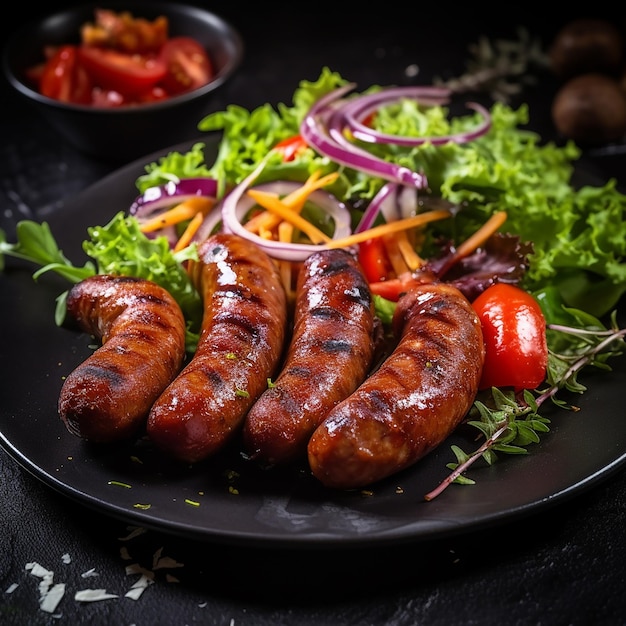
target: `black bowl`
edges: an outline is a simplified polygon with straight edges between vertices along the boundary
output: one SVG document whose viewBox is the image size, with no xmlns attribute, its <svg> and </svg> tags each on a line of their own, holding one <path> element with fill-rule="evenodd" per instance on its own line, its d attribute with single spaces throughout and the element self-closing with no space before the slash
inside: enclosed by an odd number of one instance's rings
<svg viewBox="0 0 626 626">
<path fill-rule="evenodd" d="M 71 144 L 84 153 L 106 160 L 119 162 L 128 161 L 201 135 L 197 125 L 204 116 L 213 111 L 212 104 L 216 93 L 235 72 L 243 58 L 244 46 L 238 31 L 224 19 L 213 13 L 198 7 L 171 2 L 143 2 L 135 0 L 108 0 L 78 6 L 49 16 L 38 22 L 27 25 L 13 35 L 5 47 L 3 55 L 3 69 L 11 86 L 46 119 L 51 126 Z M 152 20 L 161 15 L 168 17 L 170 36 L 191 36 L 204 45 L 213 63 L 215 76 L 207 85 L 187 93 L 154 103 L 112 108 L 102 108 L 64 103 L 42 95 L 30 86 L 25 74 L 27 68 L 42 62 L 44 46 L 79 42 L 81 24 L 93 21 L 95 8 L 129 12 L 135 16 Z"/>
</svg>

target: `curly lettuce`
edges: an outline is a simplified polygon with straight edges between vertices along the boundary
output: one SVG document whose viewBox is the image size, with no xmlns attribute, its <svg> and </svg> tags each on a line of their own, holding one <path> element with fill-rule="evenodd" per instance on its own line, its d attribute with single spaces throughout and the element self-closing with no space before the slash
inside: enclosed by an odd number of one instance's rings
<svg viewBox="0 0 626 626">
<path fill-rule="evenodd" d="M 535 246 L 523 286 L 532 292 L 551 284 L 558 287 L 567 305 L 600 316 L 613 308 L 626 290 L 626 229 L 625 198 L 613 180 L 599 186 L 577 183 L 581 150 L 571 141 L 562 146 L 543 142 L 538 134 L 528 129 L 529 111 L 527 104 L 514 109 L 503 103 L 495 103 L 490 110 L 492 125 L 488 133 L 471 142 L 436 146 L 428 143 L 414 148 L 385 144 L 361 144 L 379 157 L 425 173 L 429 183 L 429 194 L 446 199 L 463 208 L 452 220 L 441 221 L 430 228 L 422 255 L 433 253 L 436 239 L 444 237 L 458 243 L 472 234 L 495 212 L 505 211 L 508 217 L 504 229 Z M 243 180 L 279 141 L 299 133 L 299 127 L 310 107 L 321 96 L 348 82 L 337 73 L 324 68 L 316 82 L 302 81 L 294 93 L 292 106 L 281 104 L 274 108 L 267 103 L 250 112 L 236 105 L 207 116 L 198 124 L 201 130 L 222 132 L 216 160 L 206 168 L 220 183 L 222 190 Z M 340 176 L 329 191 L 358 207 L 372 199 L 385 181 L 339 165 L 309 149 L 292 161 L 283 162 L 279 154 L 272 155 L 259 181 L 283 178 L 302 181 L 315 170 L 340 172 Z M 471 129 L 481 121 L 477 112 L 450 115 L 450 108 L 443 106 L 422 106 L 414 101 L 408 100 L 381 108 L 373 119 L 375 129 L 388 134 L 439 136 Z M 163 161 L 153 167 L 165 170 L 171 165 Z M 373 85 L 368 91 L 381 88 Z"/>
</svg>

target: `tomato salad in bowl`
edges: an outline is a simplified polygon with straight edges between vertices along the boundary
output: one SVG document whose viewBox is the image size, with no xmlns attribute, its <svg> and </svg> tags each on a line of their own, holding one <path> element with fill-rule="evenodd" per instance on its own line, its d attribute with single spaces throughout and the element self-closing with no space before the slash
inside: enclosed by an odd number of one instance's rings
<svg viewBox="0 0 626 626">
<path fill-rule="evenodd" d="M 201 142 L 184 153 L 172 152 L 149 164 L 136 182 L 139 194 L 131 207 L 122 207 L 107 225 L 90 228 L 83 248 L 92 260 L 78 268 L 61 254 L 47 225 L 26 221 L 17 225 L 17 243 L 3 242 L 0 252 L 41 264 L 36 276 L 51 270 L 78 284 L 96 274 L 130 276 L 156 282 L 176 299 L 186 320 L 186 348 L 191 361 L 202 341 L 204 290 L 194 278 L 223 244 L 221 237 L 233 237 L 272 259 L 291 308 L 297 306 L 303 268 L 321 253 L 341 249 L 359 262 L 378 323 L 377 356 L 363 385 L 346 399 L 368 393 L 367 402 L 382 396 L 361 390 L 393 361 L 404 337 L 396 326 L 400 318 L 434 344 L 450 341 L 439 325 L 420 330 L 420 317 L 437 319 L 453 298 L 468 328 L 480 324 L 481 346 L 469 349 L 458 339 L 453 347 L 461 360 L 480 353 L 480 362 L 461 422 L 477 428 L 484 440 L 471 452 L 452 447 L 456 457 L 447 480 L 425 496 L 430 501 L 451 483 L 473 483 L 469 468 L 478 460 L 493 464 L 500 454 L 523 454 L 551 429 L 540 408 L 548 401 L 574 410 L 566 396 L 587 391 L 578 374 L 584 369 L 610 370 L 607 360 L 623 352 L 625 330 L 618 326 L 616 310 L 626 287 L 626 257 L 624 232 L 626 199 L 612 180 L 602 185 L 574 185 L 572 179 L 580 151 L 573 142 L 557 147 L 521 127 L 528 122 L 528 110 L 497 103 L 490 108 L 467 102 L 468 112 L 452 117 L 449 107 L 453 94 L 440 87 L 372 87 L 360 92 L 340 75 L 325 67 L 316 82 L 303 81 L 295 92 L 292 106 L 262 106 L 250 112 L 236 105 L 204 117 L 198 127 L 224 133 L 215 162 L 206 163 Z M 404 455 L 404 441 L 391 449 L 393 472 L 414 463 L 428 450 Z M 434 359 L 422 363 L 425 370 L 452 372 L 457 365 Z M 410 432 L 413 425 L 402 422 L 407 404 L 395 413 L 394 430 Z M 381 476 L 364 474 L 349 487 L 367 487 Z M 402 363 L 421 358 L 413 348 L 402 355 Z M 65 317 L 65 297 L 60 297 L 57 322 Z M 413 380 L 403 378 L 402 385 L 411 395 Z M 354 465 L 355 458 L 343 456 L 343 466 Z M 317 463 L 320 456 L 309 451 L 309 461 Z M 326 434 L 330 436 L 339 428 L 337 420 Z M 278 381 L 267 379 L 268 392 Z"/>
<path fill-rule="evenodd" d="M 67 43 L 56 46 L 46 46 L 43 51 L 46 60 L 25 70 L 27 77 L 42 95 L 64 102 L 94 106 L 111 107 L 154 102 L 187 92 L 207 84 L 213 78 L 213 67 L 207 51 L 199 41 L 189 36 L 170 37 L 168 17 L 161 15 L 152 20 L 134 16 L 130 13 L 96 8 L 93 21 L 82 25 L 80 31 L 81 40 L 79 44 Z"/>
<path fill-rule="evenodd" d="M 111 0 L 104 9 L 97 3 L 79 5 L 25 25 L 11 37 L 4 50 L 3 69 L 15 92 L 36 110 L 71 144 L 89 155 L 119 162 L 126 161 L 186 140 L 198 137 L 197 121 L 211 111 L 211 103 L 215 94 L 237 70 L 243 57 L 243 42 L 237 30 L 220 16 L 199 7 L 177 3 Z"/>
</svg>

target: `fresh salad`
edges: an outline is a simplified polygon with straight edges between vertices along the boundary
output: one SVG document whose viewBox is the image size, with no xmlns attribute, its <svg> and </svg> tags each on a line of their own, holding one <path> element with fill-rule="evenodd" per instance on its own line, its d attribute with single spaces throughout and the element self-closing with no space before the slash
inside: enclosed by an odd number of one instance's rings
<svg viewBox="0 0 626 626">
<path fill-rule="evenodd" d="M 326 67 L 315 82 L 302 81 L 295 91 L 292 104 L 264 105 L 250 111 L 235 105 L 199 120 L 199 130 L 222 133 L 216 158 L 207 158 L 201 141 L 185 153 L 173 152 L 148 165 L 136 182 L 138 195 L 131 207 L 120 207 L 109 223 L 89 228 L 82 248 L 90 259 L 81 266 L 64 257 L 46 223 L 19 222 L 15 243 L 0 231 L 0 266 L 5 254 L 38 264 L 35 278 L 53 270 L 73 283 L 96 273 L 135 275 L 152 280 L 170 290 L 186 315 L 188 352 L 195 350 L 203 307 L 186 268 L 197 258 L 197 244 L 222 228 L 253 240 L 276 260 L 286 291 L 293 299 L 299 263 L 319 247 L 346 247 L 358 255 L 374 296 L 378 316 L 388 329 L 398 298 L 416 282 L 450 281 L 472 302 L 482 321 L 488 356 L 480 392 L 466 421 L 481 432 L 484 442 L 470 453 L 453 446 L 457 462 L 449 464 L 452 474 L 426 498 L 431 499 L 452 482 L 472 483 L 466 472 L 477 459 L 493 463 L 500 453 L 524 454 L 549 428 L 550 420 L 539 412 L 547 399 L 564 408 L 575 408 L 560 395 L 582 393 L 587 389 L 577 375 L 584 368 L 610 371 L 609 358 L 624 353 L 624 333 L 617 323 L 617 306 L 626 289 L 626 198 L 614 180 L 598 185 L 576 180 L 580 149 L 572 142 L 557 147 L 525 128 L 529 121 L 529 107 L 495 103 L 489 108 L 473 102 L 456 103 L 446 87 L 372 87 L 362 90 Z M 58 299 L 57 323 L 64 322 L 64 293 Z"/>
</svg>

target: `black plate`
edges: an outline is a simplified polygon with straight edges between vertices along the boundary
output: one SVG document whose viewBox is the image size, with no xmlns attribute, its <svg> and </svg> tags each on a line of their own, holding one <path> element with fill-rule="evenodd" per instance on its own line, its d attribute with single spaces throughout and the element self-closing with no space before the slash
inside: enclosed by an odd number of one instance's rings
<svg viewBox="0 0 626 626">
<path fill-rule="evenodd" d="M 64 377 L 90 353 L 90 337 L 54 325 L 55 299 L 68 285 L 47 275 L 34 284 L 31 266 L 20 266 L 9 259 L 9 267 L 0 275 L 1 313 L 4 331 L 0 349 L 3 371 L 0 442 L 17 462 L 50 487 L 86 505 L 133 524 L 198 539 L 243 545 L 299 547 L 353 546 L 426 540 L 466 532 L 516 519 L 575 496 L 622 468 L 626 459 L 626 429 L 623 418 L 623 381 L 626 374 L 626 358 L 612 360 L 613 373 L 581 376 L 589 391 L 573 399 L 581 410 L 576 412 L 546 407 L 545 416 L 552 418 L 551 429 L 526 457 L 507 457 L 490 467 L 476 467 L 470 474 L 478 483 L 473 486 L 453 485 L 430 503 L 422 498 L 447 476 L 446 464 L 454 460 L 449 444 L 457 443 L 467 451 L 475 449 L 470 433 L 458 432 L 437 450 L 410 469 L 374 487 L 370 493 L 358 491 L 339 493 L 322 488 L 302 466 L 280 471 L 261 471 L 243 459 L 236 444 L 218 457 L 190 469 L 166 461 L 145 444 L 103 447 L 89 445 L 68 433 L 57 414 L 56 403 Z M 69 259 L 82 261 L 81 242 L 85 239 L 87 226 L 107 223 L 116 211 L 126 209 L 135 195 L 134 181 L 154 155 L 125 167 L 67 202 L 46 218 Z M 207 157 L 216 149 L 218 137 L 208 136 Z"/>
</svg>

